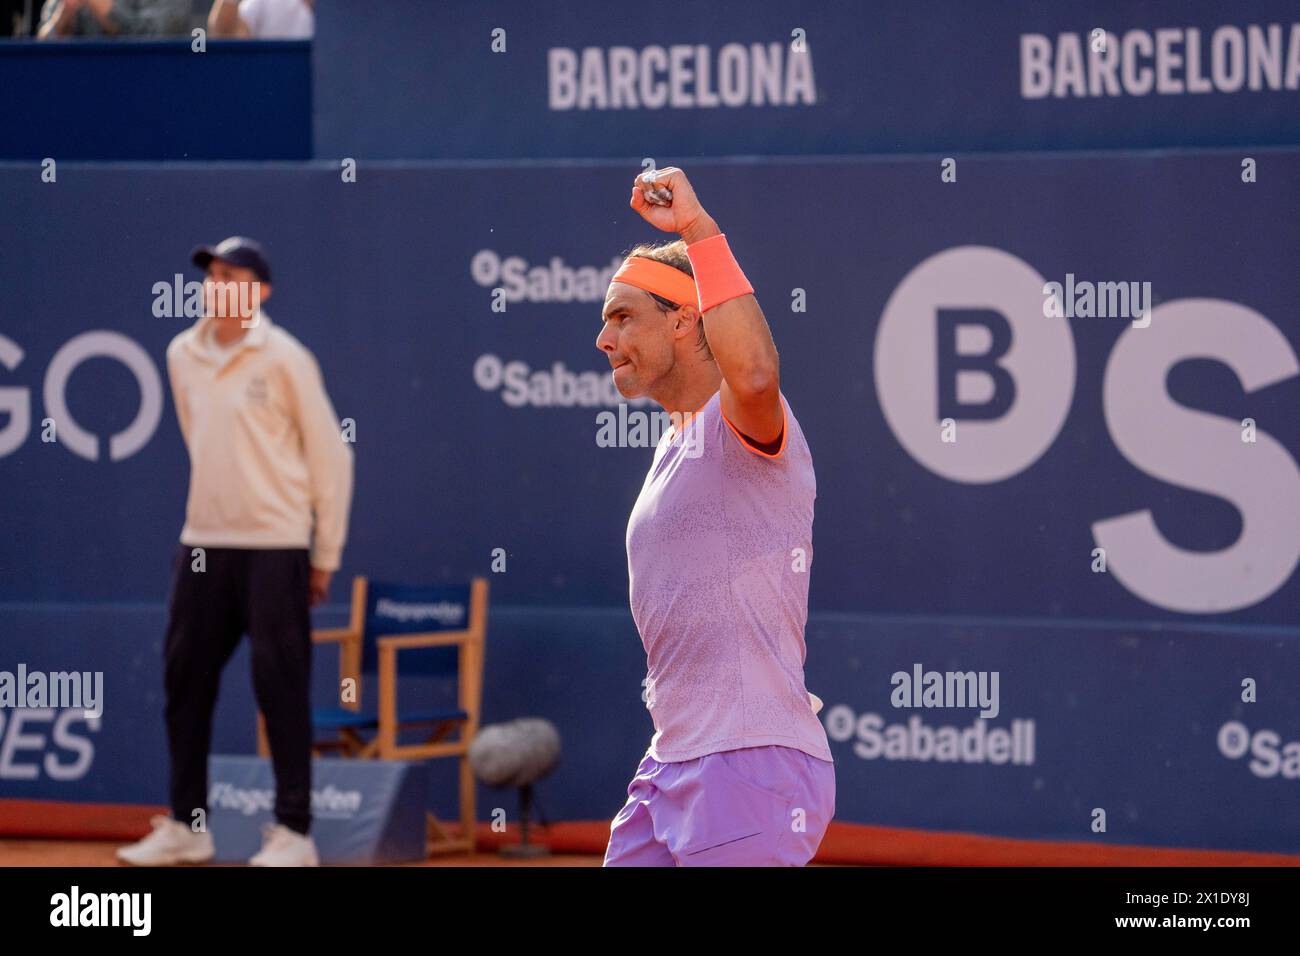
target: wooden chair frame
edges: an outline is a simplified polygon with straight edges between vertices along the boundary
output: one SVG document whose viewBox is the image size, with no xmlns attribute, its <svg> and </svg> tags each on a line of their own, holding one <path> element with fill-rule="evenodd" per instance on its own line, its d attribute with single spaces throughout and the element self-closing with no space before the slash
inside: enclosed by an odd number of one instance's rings
<svg viewBox="0 0 1300 956">
<path fill-rule="evenodd" d="M 347 758 L 395 760 L 424 760 L 455 756 L 459 761 L 460 835 L 454 838 L 434 814 L 428 813 L 428 853 L 473 852 L 475 821 L 475 781 L 467 753 L 480 725 L 489 582 L 480 576 L 471 582 L 468 628 L 464 630 L 376 636 L 378 655 L 378 730 L 368 741 L 353 728 L 341 728 L 338 740 L 313 743 L 313 755 L 332 750 Z M 399 724 L 397 700 L 398 654 L 406 649 L 458 647 L 458 705 L 468 716 L 463 719 L 434 721 L 429 736 L 421 743 L 399 744 L 399 730 L 421 725 L 413 723 Z M 348 678 L 355 680 L 356 700 L 340 703 L 344 708 L 360 712 L 364 690 L 361 673 L 368 580 L 364 575 L 354 577 L 349 627 L 313 630 L 312 644 L 338 643 L 340 689 Z M 264 721 L 260 709 L 257 718 L 259 756 L 270 756 Z M 455 729 L 461 730 L 458 739 L 444 740 Z"/>
</svg>

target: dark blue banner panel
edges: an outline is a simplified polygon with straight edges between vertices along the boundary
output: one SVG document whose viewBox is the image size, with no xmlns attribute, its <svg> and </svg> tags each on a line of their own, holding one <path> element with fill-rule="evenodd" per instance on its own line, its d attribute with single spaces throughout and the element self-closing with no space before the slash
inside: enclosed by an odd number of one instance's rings
<svg viewBox="0 0 1300 956">
<path fill-rule="evenodd" d="M 311 43 L 303 41 L 80 40 L 0 42 L 0 159 L 19 160 L 303 160 L 312 157 L 312 100 Z"/>
<path fill-rule="evenodd" d="M 1263 0 L 1228 5 L 1214 0 L 1012 0 L 995 4 L 945 0 L 882 4 L 840 0 L 811 3 L 688 0 L 674 5 L 671 16 L 653 16 L 637 5 L 586 0 L 561 4 L 386 1 L 382 4 L 338 3 L 321 8 L 316 39 L 316 156 L 366 158 L 470 158 L 675 156 L 995 151 L 1293 144 L 1300 142 L 1300 21 L 1293 1 Z"/>
<path fill-rule="evenodd" d="M 1293 851 L 1300 820 L 1290 809 L 1300 771 L 1300 708 L 1295 697 L 1300 545 L 1300 329 L 1295 318 L 1300 152 L 1257 149 L 1166 155 L 921 159 L 683 162 L 754 284 L 782 354 L 783 387 L 812 448 L 818 479 L 807 671 L 840 769 L 839 818 L 1030 837 Z M 565 760 L 543 796 L 553 818 L 600 818 L 614 812 L 651 729 L 641 696 L 644 658 L 628 612 L 624 527 L 651 455 L 643 405 L 619 405 L 594 344 L 605 285 L 622 249 L 658 236 L 625 206 L 634 163 L 508 166 L 359 165 L 354 183 L 331 162 L 273 168 L 60 166 L 57 182 L 43 182 L 27 165 L 0 167 L 0 205 L 19 227 L 0 233 L 0 484 L 7 498 L 0 554 L 0 667 L 103 672 L 103 714 L 5 711 L 0 736 L 0 795 L 161 803 L 165 788 L 160 649 L 169 562 L 182 520 L 188 471 L 165 378 L 164 350 L 186 318 L 189 248 L 237 232 L 262 239 L 276 271 L 268 313 L 315 352 L 339 417 L 351 423 L 357 478 L 351 537 L 333 595 L 342 601 L 350 574 L 415 581 L 492 579 L 484 720 L 545 716 L 564 734 Z M 252 749 L 252 705 L 243 656 L 229 668 L 215 747 Z M 981 698 L 936 703 L 898 690 L 933 673 L 971 674 Z M 513 795 L 484 793 L 479 807 L 512 806 Z M 323 657 L 316 672 L 325 692 L 335 661 Z"/>
<path fill-rule="evenodd" d="M 1300 595 L 1300 490 L 1295 260 L 1300 249 L 1286 214 L 1300 200 L 1300 161 L 1295 153 L 1254 151 L 1250 183 L 1238 152 L 1166 157 L 963 159 L 948 183 L 940 160 L 694 164 L 690 172 L 754 282 L 782 354 L 784 388 L 810 442 L 819 476 L 813 602 L 820 610 L 1127 618 L 1293 624 Z M 495 548 L 509 556 L 493 598 L 519 604 L 622 606 L 626 600 L 625 524 L 649 458 L 644 406 L 621 408 L 595 343 L 605 285 L 622 249 L 657 236 L 625 203 L 632 169 L 622 164 L 517 169 L 360 168 L 356 183 L 323 164 L 272 169 L 64 167 L 53 184 L 23 166 L 0 174 L 0 203 L 21 226 L 0 236 L 0 285 L 5 289 L 0 476 L 10 500 L 0 593 L 10 601 L 157 600 L 183 515 L 187 466 L 165 377 L 165 346 L 187 324 L 185 285 L 200 278 L 187 259 L 193 245 L 239 232 L 264 241 L 277 277 L 266 311 L 316 353 L 339 417 L 351 420 L 358 483 L 344 568 L 398 581 L 413 568 L 437 576 L 488 572 Z"/>
<path fill-rule="evenodd" d="M 1300 782 L 1300 711 L 1293 690 L 1300 678 L 1294 631 L 1164 628 L 1002 620 L 970 621 L 813 613 L 808 630 L 807 686 L 826 702 L 821 714 L 837 769 L 837 820 L 875 825 L 963 831 L 1029 839 L 1294 853 L 1300 834 L 1294 791 Z M 99 718 L 77 709 L 0 709 L 0 797 L 165 805 L 167 772 L 160 662 L 164 609 L 105 606 L 17 608 L 0 604 L 8 671 L 20 660 L 31 670 L 100 670 L 105 676 Z M 622 610 L 496 608 L 490 615 L 483 717 L 486 724 L 539 715 L 554 723 L 562 737 L 562 760 L 537 790 L 549 820 L 612 819 L 653 730 L 643 699 L 644 656 L 629 615 Z M 213 739 L 214 754 L 253 753 L 255 712 L 246 643 L 227 666 Z M 899 673 L 910 677 L 919 666 L 924 673 L 971 673 L 977 691 L 964 707 L 937 708 L 896 701 Z M 457 814 L 455 761 L 429 763 L 430 807 L 446 820 Z M 478 819 L 489 820 L 496 807 L 516 821 L 517 794 L 479 785 Z M 330 701 L 337 669 L 332 653 L 317 653 L 315 701 Z M 322 625 L 338 626 L 342 612 L 321 615 Z M 421 688 L 402 686 L 402 700 L 415 701 Z M 1242 701 L 1246 680 L 1255 687 L 1256 702 Z"/>
</svg>

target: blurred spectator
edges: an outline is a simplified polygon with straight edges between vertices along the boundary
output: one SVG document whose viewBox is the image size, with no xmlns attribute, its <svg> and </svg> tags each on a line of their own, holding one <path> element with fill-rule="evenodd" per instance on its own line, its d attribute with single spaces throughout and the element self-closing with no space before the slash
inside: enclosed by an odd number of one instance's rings
<svg viewBox="0 0 1300 956">
<path fill-rule="evenodd" d="M 311 38 L 314 32 L 314 0 L 219 0 L 215 0 L 208 17 L 208 33 L 213 38 L 300 39 Z"/>
<path fill-rule="evenodd" d="M 0 37 L 22 37 L 30 34 L 30 24 L 26 23 L 24 0 L 0 0 Z"/>
<path fill-rule="evenodd" d="M 38 37 L 43 40 L 74 36 L 130 35 L 135 36 L 188 36 L 190 27 L 190 3 L 186 0 L 44 0 Z"/>
</svg>

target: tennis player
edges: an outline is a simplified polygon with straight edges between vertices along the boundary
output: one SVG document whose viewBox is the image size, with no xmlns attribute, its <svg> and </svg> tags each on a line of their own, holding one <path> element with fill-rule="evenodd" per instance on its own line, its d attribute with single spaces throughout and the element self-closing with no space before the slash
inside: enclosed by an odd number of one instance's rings
<svg viewBox="0 0 1300 956">
<path fill-rule="evenodd" d="M 668 412 L 673 424 L 660 441 L 626 530 L 631 610 L 647 655 L 646 698 L 656 732 L 627 790 L 628 800 L 612 821 L 605 866 L 717 866 L 804 865 L 814 856 L 834 812 L 835 774 L 826 734 L 814 710 L 821 704 L 805 689 L 803 670 L 815 479 L 809 447 L 780 388 L 778 354 L 756 297 L 717 224 L 701 206 L 684 172 L 672 166 L 636 177 L 629 204 L 652 225 L 681 237 L 664 245 L 635 247 L 610 282 L 596 346 L 608 356 L 616 388 L 627 398 L 650 396 Z"/>
</svg>

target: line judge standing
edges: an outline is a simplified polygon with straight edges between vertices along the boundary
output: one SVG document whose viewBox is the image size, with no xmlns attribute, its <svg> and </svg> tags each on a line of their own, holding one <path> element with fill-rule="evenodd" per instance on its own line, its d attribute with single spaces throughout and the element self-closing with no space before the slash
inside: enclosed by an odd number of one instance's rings
<svg viewBox="0 0 1300 956">
<path fill-rule="evenodd" d="M 263 848 L 250 862 L 266 866 L 316 866 L 319 860 L 310 829 L 311 737 L 309 686 L 311 646 L 309 608 L 324 600 L 345 543 L 354 466 L 313 355 L 286 330 L 273 324 L 260 306 L 271 293 L 271 267 L 258 243 L 233 236 L 214 247 L 198 247 L 191 260 L 205 271 L 203 317 L 171 342 L 166 358 L 177 414 L 191 464 L 185 524 L 174 561 L 170 614 L 164 651 L 167 731 L 169 740 L 171 817 L 154 817 L 152 834 L 117 853 L 122 860 L 142 866 L 205 862 L 214 855 L 206 823 L 207 766 L 213 713 L 222 669 L 245 633 L 250 636 L 255 697 L 266 723 L 275 777 L 275 824 L 265 830 Z"/>
</svg>

